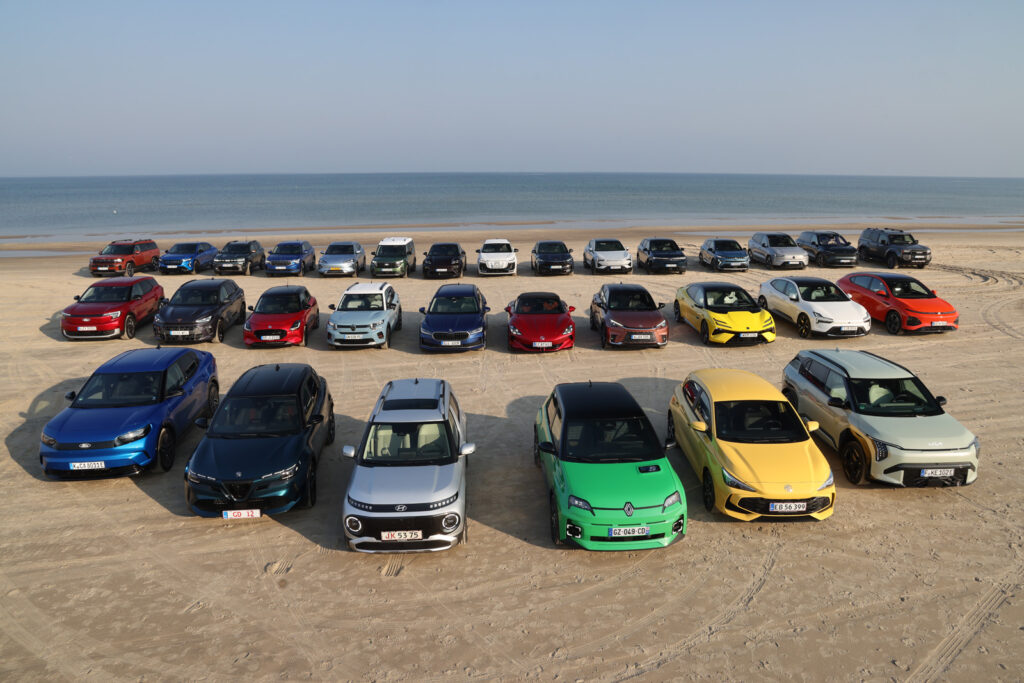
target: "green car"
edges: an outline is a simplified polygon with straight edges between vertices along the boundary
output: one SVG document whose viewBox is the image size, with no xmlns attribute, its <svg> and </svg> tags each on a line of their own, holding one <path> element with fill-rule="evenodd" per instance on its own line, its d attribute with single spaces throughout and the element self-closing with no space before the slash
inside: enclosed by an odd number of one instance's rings
<svg viewBox="0 0 1024 683">
<path fill-rule="evenodd" d="M 542 468 L 548 490 L 551 539 L 556 546 L 569 542 L 589 550 L 633 550 L 666 546 L 684 536 L 686 529 L 686 505 L 682 484 L 665 454 L 665 450 L 643 410 L 629 392 L 619 383 L 586 382 L 559 384 L 544 402 L 536 419 L 534 437 L 534 461 Z"/>
</svg>

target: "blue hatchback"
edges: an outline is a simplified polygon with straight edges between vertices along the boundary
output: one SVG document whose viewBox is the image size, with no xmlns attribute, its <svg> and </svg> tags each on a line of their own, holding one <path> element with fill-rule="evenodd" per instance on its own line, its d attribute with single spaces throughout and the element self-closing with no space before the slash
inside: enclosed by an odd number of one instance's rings
<svg viewBox="0 0 1024 683">
<path fill-rule="evenodd" d="M 207 242 L 187 242 L 175 244 L 161 255 L 159 259 L 159 269 L 162 274 L 178 272 L 183 273 L 195 273 L 213 265 L 213 261 L 219 250 Z"/>
<path fill-rule="evenodd" d="M 314 271 L 316 267 L 315 251 L 309 241 L 285 241 L 277 244 L 266 256 L 265 270 L 268 276 L 279 275 L 297 275 L 301 277 L 305 272 Z"/>
<path fill-rule="evenodd" d="M 472 350 L 485 348 L 486 342 L 486 313 L 490 310 L 482 293 L 474 284 L 452 284 L 439 287 L 428 307 L 419 309 L 424 315 L 420 330 L 419 348 L 426 350 Z"/>
<path fill-rule="evenodd" d="M 176 441 L 199 415 L 212 414 L 219 402 L 216 361 L 211 353 L 192 349 L 156 349 L 129 350 L 106 362 L 95 371 L 79 392 L 69 392 L 65 397 L 73 402 L 46 424 L 41 435 L 40 460 L 45 474 L 57 476 L 135 474 L 155 464 L 166 472 L 173 466 Z"/>
</svg>

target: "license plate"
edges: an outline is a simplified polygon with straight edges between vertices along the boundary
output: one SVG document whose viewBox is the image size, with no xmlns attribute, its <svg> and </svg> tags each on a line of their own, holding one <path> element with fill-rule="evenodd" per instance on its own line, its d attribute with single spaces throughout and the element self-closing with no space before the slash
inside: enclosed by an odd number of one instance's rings
<svg viewBox="0 0 1024 683">
<path fill-rule="evenodd" d="M 261 338 L 261 339 L 267 341 L 276 341 L 281 339 L 281 335 L 266 335 Z"/>
<path fill-rule="evenodd" d="M 421 530 L 398 530 L 394 531 L 381 531 L 381 541 L 397 541 L 420 540 L 423 538 Z"/>
<path fill-rule="evenodd" d="M 439 272 L 437 273 L 444 272 L 448 272 L 448 269 L 446 268 L 435 268 L 435 272 Z"/>
<path fill-rule="evenodd" d="M 553 346 L 552 342 L 546 341 L 541 342 L 533 342 L 532 346 L 536 348 L 549 348 Z"/>
<path fill-rule="evenodd" d="M 242 510 L 226 510 L 222 512 L 223 519 L 229 519 L 233 520 L 238 519 L 252 519 L 261 517 L 261 510 L 257 509 L 246 509 Z"/>
<path fill-rule="evenodd" d="M 857 330 L 856 326 L 842 326 L 840 331 L 847 332 L 853 332 Z"/>
<path fill-rule="evenodd" d="M 921 470 L 921 477 L 926 477 L 945 478 L 954 476 L 955 468 L 925 468 Z"/>
<path fill-rule="evenodd" d="M 947 323 L 944 321 L 933 321 L 932 323 L 931 321 L 931 326 L 939 327 L 941 326 L 945 326 Z"/>
<path fill-rule="evenodd" d="M 172 336 L 186 336 L 190 333 L 189 332 L 185 330 L 172 330 L 168 333 Z"/>
<path fill-rule="evenodd" d="M 744 338 L 753 338 L 757 336 L 757 333 L 740 333 L 739 337 Z"/>
<path fill-rule="evenodd" d="M 461 342 L 457 340 L 453 340 L 455 341 L 442 341 L 441 344 L 443 346 L 460 346 Z"/>
<path fill-rule="evenodd" d="M 337 266 L 333 266 L 328 269 L 331 271 L 340 271 L 341 269 L 341 267 Z"/>
<path fill-rule="evenodd" d="M 652 339 L 652 335 L 648 334 L 635 334 L 631 335 L 631 340 L 648 340 Z"/>
<path fill-rule="evenodd" d="M 80 326 L 76 328 L 79 331 L 96 331 L 98 327 L 94 326 Z"/>
<path fill-rule="evenodd" d="M 83 462 L 72 462 L 70 466 L 72 470 L 91 470 L 104 469 L 105 465 L 104 461 L 87 461 Z"/>
<path fill-rule="evenodd" d="M 175 269 L 179 267 L 178 265 L 170 264 L 166 264 L 165 267 L 167 269 Z"/>
<path fill-rule="evenodd" d="M 341 339 L 352 340 L 356 340 L 361 339 L 364 337 L 362 335 L 356 334 L 344 334 L 340 336 L 343 338 Z"/>
<path fill-rule="evenodd" d="M 109 270 L 109 268 L 105 266 L 100 266 L 95 268 L 98 270 L 104 271 Z"/>
<path fill-rule="evenodd" d="M 613 527 L 608 529 L 608 537 L 628 537 L 647 536 L 650 532 L 650 528 L 647 526 L 640 526 L 636 527 Z"/>
<path fill-rule="evenodd" d="M 769 512 L 804 512 L 807 508 L 807 502 L 773 502 L 769 504 Z"/>
</svg>

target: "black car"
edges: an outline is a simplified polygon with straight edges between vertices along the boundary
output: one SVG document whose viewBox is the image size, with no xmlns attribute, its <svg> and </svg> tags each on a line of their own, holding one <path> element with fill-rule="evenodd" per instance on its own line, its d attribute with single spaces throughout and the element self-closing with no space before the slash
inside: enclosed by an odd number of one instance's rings
<svg viewBox="0 0 1024 683">
<path fill-rule="evenodd" d="M 170 300 L 162 299 L 160 308 L 153 320 L 153 329 L 158 341 L 169 342 L 222 341 L 226 331 L 232 324 L 244 322 L 246 306 L 243 290 L 231 279 L 208 279 L 204 280 L 192 280 L 179 287 Z"/>
<path fill-rule="evenodd" d="M 422 252 L 425 257 L 422 267 L 424 278 L 447 276 L 462 277 L 466 268 L 467 262 L 466 253 L 459 243 L 449 242 L 433 244 L 427 252 Z"/>
<path fill-rule="evenodd" d="M 532 271 L 541 274 L 572 274 L 574 270 L 574 260 L 572 256 L 572 249 L 567 248 L 564 242 L 547 240 L 537 242 L 531 251 L 530 267 Z"/>
<path fill-rule="evenodd" d="M 643 268 L 649 273 L 657 272 L 672 273 L 682 273 L 686 271 L 687 265 L 687 256 L 674 240 L 666 238 L 644 238 L 638 246 L 637 257 L 637 266 Z"/>
<path fill-rule="evenodd" d="M 213 271 L 218 275 L 228 272 L 235 272 L 246 275 L 251 274 L 253 270 L 261 269 L 265 270 L 265 250 L 258 241 L 251 240 L 249 241 L 230 241 L 221 249 L 213 261 Z"/>
<path fill-rule="evenodd" d="M 863 261 L 874 259 L 885 263 L 891 270 L 900 266 L 914 266 L 918 268 L 923 268 L 931 261 L 932 255 L 930 248 L 921 244 L 909 233 L 899 229 L 881 228 L 868 228 L 863 231 L 858 240 L 858 256 Z"/>
<path fill-rule="evenodd" d="M 796 241 L 797 245 L 808 251 L 810 260 L 816 263 L 819 267 L 834 266 L 855 266 L 857 262 L 857 249 L 850 244 L 841 234 L 833 231 L 805 231 L 800 234 Z"/>
<path fill-rule="evenodd" d="M 335 433 L 333 401 L 325 381 L 308 364 L 282 364 L 252 367 L 237 380 L 210 419 L 200 418 L 195 424 L 208 430 L 196 448 L 185 469 L 184 495 L 191 510 L 199 516 L 238 519 L 285 512 L 295 506 L 312 507 L 317 499 L 317 465 L 323 448 L 334 441 Z"/>
</svg>

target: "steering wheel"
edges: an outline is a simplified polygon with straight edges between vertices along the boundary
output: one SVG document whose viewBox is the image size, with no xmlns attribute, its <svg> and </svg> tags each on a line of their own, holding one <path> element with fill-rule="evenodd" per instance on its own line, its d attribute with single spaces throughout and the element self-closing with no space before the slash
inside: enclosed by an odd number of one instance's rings
<svg viewBox="0 0 1024 683">
<path fill-rule="evenodd" d="M 762 430 L 782 430 L 782 425 L 781 420 L 771 419 L 763 422 L 761 426 Z"/>
<path fill-rule="evenodd" d="M 907 392 L 896 394 L 893 398 L 893 402 L 898 402 L 917 403 L 917 398 Z"/>
</svg>

